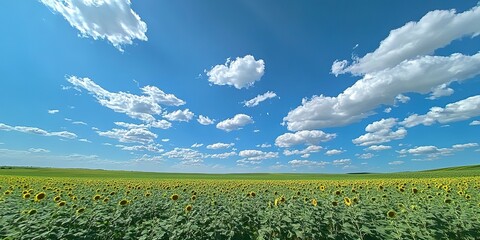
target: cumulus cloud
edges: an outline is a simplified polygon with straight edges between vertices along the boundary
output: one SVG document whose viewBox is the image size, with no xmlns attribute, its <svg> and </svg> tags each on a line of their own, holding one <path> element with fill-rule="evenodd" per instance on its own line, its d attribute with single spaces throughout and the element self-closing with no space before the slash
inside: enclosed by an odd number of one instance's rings
<svg viewBox="0 0 480 240">
<path fill-rule="evenodd" d="M 245 126 L 245 125 L 254 123 L 253 119 L 249 116 L 245 114 L 238 114 L 233 117 L 234 118 L 227 119 L 218 123 L 217 122 L 216 128 L 229 132 L 234 130 L 238 130 Z"/>
<path fill-rule="evenodd" d="M 427 99 L 434 100 L 441 97 L 445 96 L 449 96 L 453 94 L 454 92 L 455 91 L 451 88 L 447 87 L 449 85 L 445 84 L 442 84 L 432 89 L 432 93 L 430 95 Z"/>
<path fill-rule="evenodd" d="M 480 95 L 476 95 L 453 103 L 447 104 L 444 108 L 440 107 L 432 107 L 429 112 L 423 115 L 414 114 L 404 119 L 400 124 L 408 128 L 416 126 L 422 124 L 428 126 L 438 123 L 442 124 L 447 123 L 461 121 L 469 119 L 473 117 L 480 116 Z"/>
<path fill-rule="evenodd" d="M 323 167 L 330 163 L 323 161 L 319 161 L 301 160 L 292 160 L 288 162 L 292 167 L 306 167 L 304 166 L 313 167 Z"/>
<path fill-rule="evenodd" d="M 411 154 L 415 156 L 425 155 L 426 156 L 430 159 L 434 159 L 439 157 L 440 156 L 450 155 L 452 153 L 452 149 L 446 148 L 439 148 L 435 146 L 429 145 L 427 146 L 420 146 L 409 149 L 403 149 L 397 152 L 402 155 L 409 154 Z"/>
<path fill-rule="evenodd" d="M 207 149 L 224 149 L 232 147 L 236 144 L 232 143 L 219 143 L 221 142 L 212 144 L 206 146 Z"/>
<path fill-rule="evenodd" d="M 195 163 L 199 163 L 203 162 L 204 154 L 200 153 L 199 151 L 187 148 L 175 148 L 172 150 L 164 153 L 162 156 L 173 159 L 178 159 L 182 161 L 183 163 L 188 164 Z"/>
<path fill-rule="evenodd" d="M 329 150 L 325 153 L 325 154 L 329 156 L 340 154 L 344 152 L 343 150 L 333 149 Z"/>
<path fill-rule="evenodd" d="M 96 40 L 99 39 L 105 39 L 111 43 L 114 47 L 123 52 L 122 46 L 128 44 L 132 44 L 135 39 L 146 41 L 148 40 L 146 34 L 147 28 L 147 24 L 141 20 L 138 14 L 133 11 L 130 6 L 131 4 L 130 0 L 65 0 L 41 0 L 41 2 L 50 8 L 54 12 L 59 13 L 69 22 L 71 26 L 77 29 L 83 37 L 91 37 Z"/>
<path fill-rule="evenodd" d="M 305 157 L 309 157 L 311 153 L 319 152 L 322 148 L 323 147 L 315 145 L 311 145 L 302 150 L 287 150 L 289 149 L 284 150 L 283 154 L 286 156 L 295 155 L 304 155 Z"/>
<path fill-rule="evenodd" d="M 200 124 L 205 125 L 209 125 L 214 124 L 215 120 L 214 119 L 210 119 L 209 117 L 201 115 L 200 114 L 197 120 Z"/>
<path fill-rule="evenodd" d="M 424 56 L 409 60 L 406 60 L 393 67 L 367 74 L 353 85 L 345 90 L 336 97 L 329 97 L 322 95 L 318 96 L 314 96 L 310 99 L 303 99 L 301 105 L 290 111 L 283 121 L 291 131 L 322 128 L 347 125 L 358 121 L 374 114 L 374 110 L 381 105 L 394 105 L 397 98 L 400 94 L 408 92 L 425 94 L 430 92 L 439 85 L 468 79 L 480 74 L 480 53 L 469 56 L 456 53 L 449 56 Z"/>
<path fill-rule="evenodd" d="M 349 159 L 338 159 L 340 160 L 335 160 L 331 163 L 334 165 L 347 165 L 351 164 L 351 160 Z"/>
<path fill-rule="evenodd" d="M 472 126 L 476 126 L 480 125 L 480 121 L 476 120 L 472 121 L 469 125 Z"/>
<path fill-rule="evenodd" d="M 108 137 L 114 139 L 116 139 L 121 142 L 128 143 L 143 143 L 141 144 L 152 143 L 157 137 L 158 136 L 154 133 L 145 128 L 118 129 L 115 128 L 111 130 L 103 132 L 101 131 L 97 131 L 98 135 L 101 136 Z"/>
<path fill-rule="evenodd" d="M 48 110 L 48 113 L 51 114 L 55 114 L 59 112 L 59 110 L 55 109 L 51 109 L 53 110 Z"/>
<path fill-rule="evenodd" d="M 392 129 L 397 126 L 397 119 L 393 118 L 386 119 L 382 119 L 379 121 L 374 122 L 368 125 L 365 129 L 367 133 L 351 141 L 356 145 L 365 146 L 382 143 L 389 142 L 393 140 L 403 139 L 407 135 L 407 130 L 402 127 L 398 127 L 397 130 Z"/>
<path fill-rule="evenodd" d="M 210 71 L 205 71 L 208 77 L 208 81 L 216 85 L 228 85 L 233 86 L 238 89 L 251 87 L 256 81 L 259 81 L 264 74 L 265 68 L 265 62 L 261 59 L 257 60 L 251 55 L 246 55 L 244 58 L 238 57 L 233 61 L 228 58 L 225 64 L 219 65 L 214 66 Z"/>
<path fill-rule="evenodd" d="M 375 156 L 374 154 L 370 153 L 366 153 L 362 154 L 357 154 L 355 155 L 361 159 L 369 159 Z"/>
<path fill-rule="evenodd" d="M 188 109 L 184 109 L 183 111 L 181 110 L 177 110 L 173 112 L 167 113 L 162 116 L 171 121 L 181 121 L 188 122 L 193 118 L 194 114 Z"/>
<path fill-rule="evenodd" d="M 164 149 L 162 149 L 160 144 L 147 144 L 143 145 L 135 145 L 131 146 L 119 145 L 114 145 L 117 147 L 121 149 L 121 150 L 130 151 L 147 151 L 156 153 L 160 153 L 164 152 Z"/>
<path fill-rule="evenodd" d="M 391 146 L 381 145 L 373 145 L 363 150 L 370 151 L 381 151 L 391 149 Z"/>
<path fill-rule="evenodd" d="M 258 161 L 266 159 L 275 158 L 279 157 L 277 152 L 265 152 L 258 150 L 243 150 L 239 152 L 239 156 L 243 158 L 248 161 Z"/>
<path fill-rule="evenodd" d="M 331 140 L 336 137 L 336 134 L 329 134 L 319 130 L 304 130 L 293 133 L 286 133 L 277 137 L 275 141 L 275 145 L 279 147 L 291 147 L 297 145 L 303 144 L 310 145 L 316 145 L 321 142 L 326 142 Z"/>
<path fill-rule="evenodd" d="M 224 159 L 235 156 L 238 154 L 235 152 L 224 152 L 226 153 L 214 154 L 209 155 L 206 157 L 213 158 Z"/>
<path fill-rule="evenodd" d="M 258 105 L 262 102 L 268 99 L 277 97 L 276 93 L 275 93 L 271 91 L 267 91 L 266 93 L 259 95 L 258 95 L 254 98 L 247 101 L 244 101 L 244 106 L 249 107 L 254 107 Z"/>
<path fill-rule="evenodd" d="M 101 105 L 111 109 L 116 112 L 123 113 L 133 118 L 142 120 L 146 122 L 151 122 L 155 121 L 155 117 L 152 115 L 159 115 L 162 111 L 161 105 L 172 106 L 178 106 L 183 105 L 186 103 L 172 94 L 166 94 L 161 90 L 154 86 L 146 86 L 141 88 L 144 95 L 135 95 L 130 93 L 120 92 L 115 93 L 107 91 L 88 78 L 79 78 L 75 76 L 71 76 L 66 79 L 72 84 L 79 89 L 82 88 L 86 90 L 96 98 Z"/>
<path fill-rule="evenodd" d="M 72 139 L 78 138 L 76 137 L 78 136 L 74 133 L 66 131 L 53 132 L 49 132 L 40 128 L 35 127 L 23 126 L 11 126 L 6 124 L 0 123 L 0 131 L 15 131 L 25 133 L 38 135 L 45 136 L 55 136 L 63 138 Z"/>
<path fill-rule="evenodd" d="M 436 49 L 441 48 L 451 43 L 453 40 L 468 36 L 474 37 L 480 35 L 480 27 L 477 22 L 480 22 L 480 7 L 477 6 L 462 13 L 457 14 L 455 10 L 437 10 L 429 12 L 417 22 L 410 22 L 399 28 L 391 31 L 388 37 L 381 42 L 379 47 L 374 52 L 366 54 L 364 57 L 356 59 L 352 65 L 348 66 L 346 61 L 335 61 L 332 66 L 332 73 L 337 74 L 349 72 L 355 75 L 362 75 L 397 66 L 405 60 L 415 58 L 419 56 L 432 54 Z"/>
</svg>

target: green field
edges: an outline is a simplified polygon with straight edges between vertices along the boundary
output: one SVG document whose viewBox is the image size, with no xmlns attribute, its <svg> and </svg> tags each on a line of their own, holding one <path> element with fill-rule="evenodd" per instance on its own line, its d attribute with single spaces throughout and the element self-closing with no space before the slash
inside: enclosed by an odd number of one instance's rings
<svg viewBox="0 0 480 240">
<path fill-rule="evenodd" d="M 361 179 L 401 178 L 418 178 L 441 177 L 472 176 L 480 176 L 480 165 L 472 165 L 470 166 L 464 166 L 413 172 L 387 173 L 363 173 L 341 174 L 328 174 L 288 173 L 256 173 L 234 174 L 207 174 L 185 173 L 170 173 L 148 172 L 122 171 L 103 170 L 81 169 L 36 168 L 16 167 L 4 167 L 0 168 L 0 175 L 9 176 L 25 176 L 48 177 L 64 177 L 87 178 L 127 178 L 150 179 L 226 179 L 224 180 L 235 179 L 264 180 L 322 180 Z"/>
<path fill-rule="evenodd" d="M 239 239 L 471 239 L 477 239 L 480 235 L 480 165 L 426 171 L 383 174 L 188 174 L 70 169 L 0 167 L 0 239 Z"/>
</svg>

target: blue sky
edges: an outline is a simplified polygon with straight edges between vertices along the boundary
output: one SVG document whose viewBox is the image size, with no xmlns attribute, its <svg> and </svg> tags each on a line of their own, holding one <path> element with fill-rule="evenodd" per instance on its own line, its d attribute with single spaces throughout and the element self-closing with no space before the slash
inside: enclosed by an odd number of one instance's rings
<svg viewBox="0 0 480 240">
<path fill-rule="evenodd" d="M 394 2 L 374 1 L 368 3 L 345 1 L 132 1 L 42 0 L 38 1 L 3 1 L 0 5 L 0 16 L 3 32 L 0 71 L 3 75 L 0 90 L 0 165 L 96 168 L 172 172 L 379 172 L 408 171 L 479 163 L 480 103 L 480 8 L 477 1 L 406 1 Z"/>
</svg>

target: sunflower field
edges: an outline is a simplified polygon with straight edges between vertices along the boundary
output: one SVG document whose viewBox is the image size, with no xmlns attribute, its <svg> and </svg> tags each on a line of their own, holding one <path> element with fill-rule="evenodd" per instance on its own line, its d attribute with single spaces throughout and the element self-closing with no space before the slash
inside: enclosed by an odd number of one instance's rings
<svg viewBox="0 0 480 240">
<path fill-rule="evenodd" d="M 59 177 L 38 177 L 0 176 L 0 239 L 480 239 L 480 177 L 371 179 L 343 180 L 265 180 L 191 179 L 187 180 L 173 179 L 90 179 Z"/>
</svg>

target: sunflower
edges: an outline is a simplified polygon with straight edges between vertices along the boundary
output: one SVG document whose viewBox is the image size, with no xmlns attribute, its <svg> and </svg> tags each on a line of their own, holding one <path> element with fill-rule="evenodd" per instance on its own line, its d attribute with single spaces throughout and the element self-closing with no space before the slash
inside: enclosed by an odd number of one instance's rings
<svg viewBox="0 0 480 240">
<path fill-rule="evenodd" d="M 316 207 L 317 205 L 318 204 L 316 199 L 312 199 L 311 201 L 312 205 Z"/>
<path fill-rule="evenodd" d="M 94 196 L 93 199 L 95 201 L 99 200 L 101 197 L 101 196 L 97 194 L 97 195 Z"/>
<path fill-rule="evenodd" d="M 196 195 L 192 195 L 191 198 L 192 201 L 195 201 L 196 199 Z"/>
<path fill-rule="evenodd" d="M 412 193 L 416 194 L 417 192 L 418 194 L 418 189 L 416 188 L 412 188 Z"/>
<path fill-rule="evenodd" d="M 193 208 L 192 205 L 187 205 L 185 208 L 185 212 L 190 212 L 192 209 Z"/>
<path fill-rule="evenodd" d="M 325 191 L 326 187 L 322 185 L 321 185 L 319 189 L 322 191 Z"/>
<path fill-rule="evenodd" d="M 56 202 L 60 201 L 61 197 L 60 196 L 56 196 L 52 199 Z"/>
<path fill-rule="evenodd" d="M 250 191 L 250 196 L 253 197 L 257 196 L 256 195 L 256 193 L 252 191 L 251 193 Z"/>
<path fill-rule="evenodd" d="M 121 200 L 120 200 L 118 204 L 121 206 L 124 206 L 128 204 L 129 203 L 128 200 L 124 199 L 123 199 Z"/>
<path fill-rule="evenodd" d="M 150 197 L 151 195 L 151 193 L 150 192 L 146 192 L 144 196 L 146 197 Z"/>
<path fill-rule="evenodd" d="M 278 198 L 276 198 L 274 202 L 274 206 L 278 206 L 280 203 L 280 199 Z"/>
<path fill-rule="evenodd" d="M 332 201 L 332 205 L 335 206 L 339 205 L 338 204 L 338 202 L 336 201 Z"/>
<path fill-rule="evenodd" d="M 78 214 L 80 214 L 84 212 L 85 210 L 85 208 L 83 207 L 79 208 L 76 210 L 77 215 Z"/>
<path fill-rule="evenodd" d="M 178 200 L 179 199 L 179 195 L 177 194 L 173 194 L 173 196 L 172 194 L 170 198 L 174 201 Z"/>
<path fill-rule="evenodd" d="M 347 206 L 351 206 L 352 204 L 352 200 L 350 198 L 346 197 L 345 196 L 344 201 L 345 205 Z"/>
<path fill-rule="evenodd" d="M 31 197 L 30 193 L 26 192 L 28 193 L 23 194 L 22 198 L 23 197 L 25 199 L 27 199 Z"/>
<path fill-rule="evenodd" d="M 445 200 L 444 198 L 444 203 L 450 204 L 452 201 L 452 199 L 446 198 Z"/>
<path fill-rule="evenodd" d="M 396 212 L 393 210 L 391 210 L 387 212 L 387 217 L 392 218 L 394 218 L 396 216 Z"/>
<path fill-rule="evenodd" d="M 39 192 L 41 193 L 36 194 L 35 199 L 35 201 L 39 201 L 45 198 L 46 196 L 47 195 L 43 192 Z"/>
<path fill-rule="evenodd" d="M 107 203 L 109 200 L 108 196 L 107 198 L 106 196 L 103 200 L 104 203 Z"/>
<path fill-rule="evenodd" d="M 66 202 L 65 201 L 61 201 L 56 204 L 60 207 L 67 205 L 66 204 Z"/>
<path fill-rule="evenodd" d="M 30 216 L 31 215 L 38 213 L 37 212 L 37 210 L 36 209 L 32 209 L 27 212 Z"/>
</svg>

